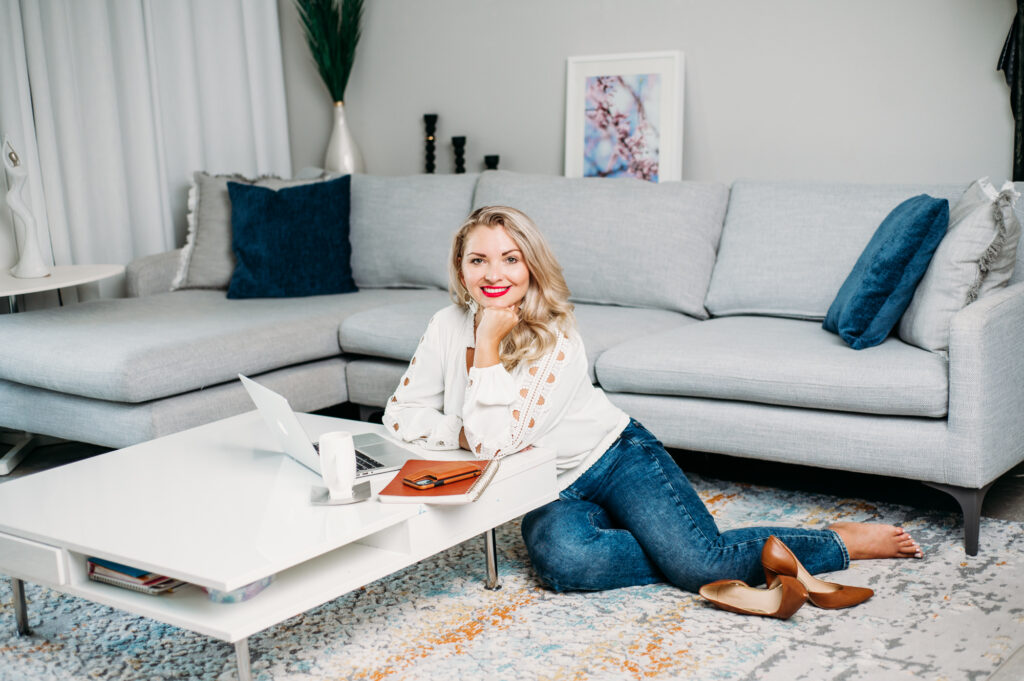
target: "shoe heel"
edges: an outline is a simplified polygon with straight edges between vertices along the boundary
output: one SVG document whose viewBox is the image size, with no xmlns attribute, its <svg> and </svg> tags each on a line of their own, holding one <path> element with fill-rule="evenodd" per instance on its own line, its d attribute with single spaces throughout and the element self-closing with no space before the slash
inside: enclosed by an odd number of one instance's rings
<svg viewBox="0 0 1024 681">
<path fill-rule="evenodd" d="M 837 609 L 850 607 L 868 600 L 875 593 L 869 588 L 842 585 L 817 579 L 808 572 L 792 552 L 783 542 L 773 535 L 768 538 L 762 552 L 762 563 L 769 587 L 781 575 L 798 580 L 807 591 L 809 600 L 817 607 L 828 609 Z"/>
</svg>

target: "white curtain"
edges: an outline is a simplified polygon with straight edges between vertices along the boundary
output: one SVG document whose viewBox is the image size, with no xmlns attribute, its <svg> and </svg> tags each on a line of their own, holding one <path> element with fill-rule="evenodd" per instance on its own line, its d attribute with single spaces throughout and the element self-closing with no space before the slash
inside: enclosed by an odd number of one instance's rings
<svg viewBox="0 0 1024 681">
<path fill-rule="evenodd" d="M 55 264 L 126 263 L 136 257 L 175 248 L 184 242 L 187 190 L 193 171 L 291 175 L 290 157 L 276 0 L 0 0 L 0 56 L 0 132 L 9 135 L 29 165 L 33 212 L 46 231 Z"/>
</svg>

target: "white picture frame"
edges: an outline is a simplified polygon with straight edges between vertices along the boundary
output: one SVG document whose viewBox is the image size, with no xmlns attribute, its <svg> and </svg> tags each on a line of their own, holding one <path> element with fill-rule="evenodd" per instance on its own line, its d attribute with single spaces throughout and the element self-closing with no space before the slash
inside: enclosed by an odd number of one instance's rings
<svg viewBox="0 0 1024 681">
<path fill-rule="evenodd" d="M 679 181 L 682 177 L 684 77 L 684 54 L 680 51 L 661 51 L 645 53 L 568 57 L 567 62 L 565 144 L 565 177 L 635 177 L 652 181 Z M 656 164 L 656 172 L 652 173 L 652 162 Z"/>
</svg>

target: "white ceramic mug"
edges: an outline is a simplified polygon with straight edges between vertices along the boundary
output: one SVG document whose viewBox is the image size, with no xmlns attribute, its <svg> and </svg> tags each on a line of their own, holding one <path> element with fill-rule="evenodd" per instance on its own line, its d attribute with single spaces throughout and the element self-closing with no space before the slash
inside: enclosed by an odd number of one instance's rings
<svg viewBox="0 0 1024 681">
<path fill-rule="evenodd" d="M 323 478 L 328 490 L 330 499 L 334 500 L 351 498 L 356 475 L 356 465 L 354 445 L 351 433 L 346 431 L 332 431 L 322 435 L 319 440 L 320 465 Z"/>
</svg>

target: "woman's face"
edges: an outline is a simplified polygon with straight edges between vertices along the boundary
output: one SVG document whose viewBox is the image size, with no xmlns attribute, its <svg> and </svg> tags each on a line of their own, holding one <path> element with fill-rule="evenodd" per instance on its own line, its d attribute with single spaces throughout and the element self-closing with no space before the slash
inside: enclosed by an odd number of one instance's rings
<svg viewBox="0 0 1024 681">
<path fill-rule="evenodd" d="M 502 226 L 476 226 L 467 234 L 459 272 L 463 284 L 481 308 L 504 308 L 518 305 L 526 294 L 530 280 L 530 274 L 519 248 Z"/>
</svg>

